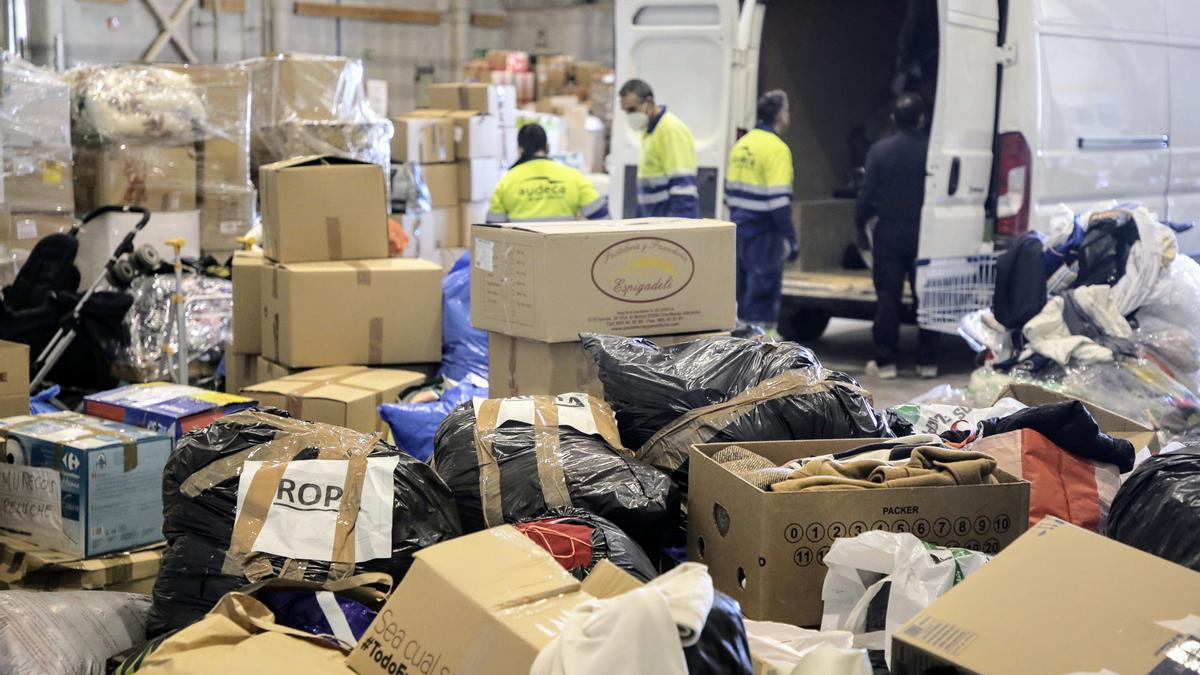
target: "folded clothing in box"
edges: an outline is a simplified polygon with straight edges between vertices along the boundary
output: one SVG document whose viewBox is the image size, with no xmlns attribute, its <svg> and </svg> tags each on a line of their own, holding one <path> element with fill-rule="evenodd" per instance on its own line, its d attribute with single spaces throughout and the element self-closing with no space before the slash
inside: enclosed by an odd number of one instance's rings
<svg viewBox="0 0 1200 675">
<path fill-rule="evenodd" d="M 213 608 L 221 596 L 250 582 L 273 577 L 331 580 L 362 572 L 384 572 L 398 582 L 406 573 L 417 550 L 460 534 L 458 515 L 450 490 L 430 467 L 367 434 L 325 424 L 304 422 L 256 411 L 242 411 L 182 437 L 163 472 L 163 532 L 168 540 L 154 594 L 149 631 L 156 633 L 188 625 Z"/>
<path fill-rule="evenodd" d="M 81 556 L 90 556 L 147 545 L 161 540 L 162 513 L 159 480 L 171 448 L 171 439 L 164 434 L 75 413 L 68 412 L 0 419 L 0 432 L 7 440 L 7 452 L 14 463 L 0 465 L 0 499 L 4 502 L 5 526 L 19 532 L 21 537 L 43 546 Z"/>
<path fill-rule="evenodd" d="M 251 407 L 254 402 L 244 397 L 207 390 L 197 387 L 160 382 L 133 385 L 85 396 L 85 411 L 91 415 L 153 430 L 160 430 L 177 439 L 189 431 L 202 427 L 224 415 Z"/>
</svg>

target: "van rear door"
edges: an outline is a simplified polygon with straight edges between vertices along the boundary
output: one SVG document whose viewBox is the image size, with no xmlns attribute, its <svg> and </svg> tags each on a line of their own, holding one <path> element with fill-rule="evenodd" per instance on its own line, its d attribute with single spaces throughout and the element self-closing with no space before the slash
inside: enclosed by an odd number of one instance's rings
<svg viewBox="0 0 1200 675">
<path fill-rule="evenodd" d="M 923 259 L 969 256 L 981 252 L 985 231 L 985 206 L 992 170 L 996 107 L 999 12 L 997 0 L 939 0 L 939 63 L 936 98 L 931 128 L 919 249 L 919 257 Z"/>
<path fill-rule="evenodd" d="M 730 135 L 730 114 L 729 105 L 738 15 L 738 0 L 617 0 L 615 8 L 616 87 L 631 78 L 643 79 L 651 85 L 658 103 L 665 105 L 688 125 L 694 135 L 696 147 L 700 211 L 702 217 L 714 217 L 717 213 Z M 610 206 L 623 217 L 634 217 L 636 213 L 636 172 L 640 150 L 640 132 L 632 132 L 625 121 L 616 93 L 612 137 Z"/>
</svg>

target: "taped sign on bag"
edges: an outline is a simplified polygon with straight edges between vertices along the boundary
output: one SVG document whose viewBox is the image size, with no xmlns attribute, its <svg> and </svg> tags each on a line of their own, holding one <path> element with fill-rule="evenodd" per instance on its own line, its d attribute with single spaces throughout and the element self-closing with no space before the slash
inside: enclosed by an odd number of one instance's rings
<svg viewBox="0 0 1200 675">
<path fill-rule="evenodd" d="M 567 426 L 583 434 L 601 435 L 587 396 L 583 394 L 560 394 L 555 399 L 558 426 Z M 519 422 L 533 426 L 537 426 L 536 403 L 534 396 L 521 396 L 503 399 L 500 405 L 495 426 L 499 427 L 506 422 Z M 476 416 L 480 416 L 480 406 L 485 399 L 475 397 L 473 404 Z"/>
<path fill-rule="evenodd" d="M 350 462 L 343 460 L 317 460 L 289 461 L 273 494 L 266 518 L 251 547 L 251 551 L 305 560 L 332 561 L 334 557 L 335 535 Z M 354 562 L 358 563 L 379 558 L 391 558 L 392 540 L 394 474 L 400 457 L 367 457 L 360 506 L 354 528 Z M 243 466 L 238 489 L 237 508 L 240 513 L 255 475 L 265 462 L 246 461 Z"/>
</svg>

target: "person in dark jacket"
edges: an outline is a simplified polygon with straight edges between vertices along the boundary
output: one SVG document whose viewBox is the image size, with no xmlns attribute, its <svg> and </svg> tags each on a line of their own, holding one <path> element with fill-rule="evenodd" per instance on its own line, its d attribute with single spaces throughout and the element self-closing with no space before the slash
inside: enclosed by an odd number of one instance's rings
<svg viewBox="0 0 1200 675">
<path fill-rule="evenodd" d="M 886 379 L 896 378 L 904 282 L 906 278 L 915 293 L 915 270 L 926 173 L 928 107 L 922 98 L 914 94 L 903 94 L 897 99 L 892 116 L 898 131 L 872 145 L 867 155 L 864 178 L 858 194 L 855 220 L 861 233 L 873 216 L 878 216 L 872 239 L 872 272 L 877 299 L 873 333 L 877 357 L 867 364 L 867 374 Z M 924 378 L 936 377 L 939 334 L 932 331 L 920 330 L 917 373 Z"/>
</svg>

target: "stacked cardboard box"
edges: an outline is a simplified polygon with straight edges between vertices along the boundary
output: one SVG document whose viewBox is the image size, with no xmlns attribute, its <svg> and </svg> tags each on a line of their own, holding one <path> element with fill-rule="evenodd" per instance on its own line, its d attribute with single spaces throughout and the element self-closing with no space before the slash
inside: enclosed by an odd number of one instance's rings
<svg viewBox="0 0 1200 675">
<path fill-rule="evenodd" d="M 580 169 L 587 173 L 603 173 L 603 164 L 607 146 L 606 127 L 592 116 L 589 105 L 574 95 L 558 95 L 539 99 L 535 107 L 536 113 L 556 115 L 561 122 L 559 130 L 560 136 L 559 145 L 561 153 L 573 153 L 580 155 Z"/>
<path fill-rule="evenodd" d="M 262 358 L 287 369 L 328 366 L 405 364 L 437 362 L 441 352 L 441 267 L 426 261 L 388 258 L 386 197 L 383 172 L 377 164 L 332 157 L 303 157 L 267 165 L 260 168 L 265 259 L 262 264 L 259 292 L 259 333 Z M 235 312 L 240 313 L 241 297 L 235 297 Z M 235 279 L 235 295 L 240 283 Z"/>
<path fill-rule="evenodd" d="M 595 370 L 579 343 L 579 333 L 592 332 L 633 336 L 650 336 L 668 342 L 684 340 L 698 333 L 730 330 L 735 322 L 733 253 L 734 225 L 712 220 L 649 219 L 598 223 L 559 223 L 472 227 L 471 324 L 489 332 L 489 386 L 494 395 L 560 394 L 575 391 L 601 393 Z"/>
<path fill-rule="evenodd" d="M 462 246 L 462 227 L 459 217 L 458 201 L 457 138 L 464 134 L 468 135 L 462 144 L 465 150 L 468 146 L 472 129 L 471 118 L 454 118 L 449 110 L 418 110 L 393 119 L 396 130 L 392 144 L 392 160 L 398 164 L 410 164 L 426 185 L 429 195 L 428 212 L 422 204 L 414 208 L 406 204 L 408 225 L 416 244 L 410 247 L 414 255 L 427 257 L 432 251 Z"/>
<path fill-rule="evenodd" d="M 0 64 L 0 153 L 2 157 L 3 179 L 0 183 L 0 252 L 6 263 L 0 274 L 0 281 L 10 281 L 17 267 L 24 262 L 35 243 L 47 234 L 67 230 L 73 223 L 74 193 L 72 177 L 71 102 L 69 85 L 55 74 L 6 55 Z"/>
<path fill-rule="evenodd" d="M 530 58 L 528 52 L 495 49 L 489 51 L 485 58 L 472 60 L 464 66 L 464 80 L 473 83 L 488 83 L 513 87 L 518 105 L 535 100 L 536 90 L 536 77 L 530 70 Z"/>
</svg>

